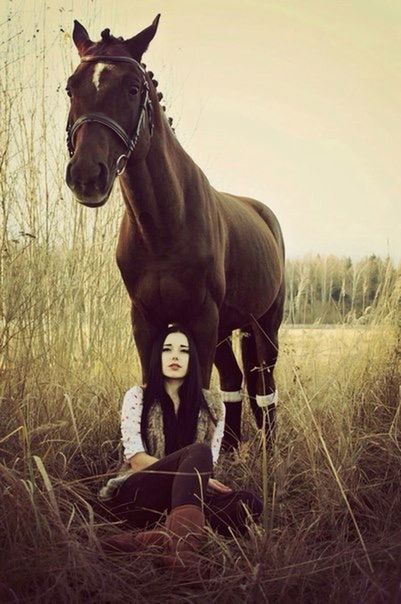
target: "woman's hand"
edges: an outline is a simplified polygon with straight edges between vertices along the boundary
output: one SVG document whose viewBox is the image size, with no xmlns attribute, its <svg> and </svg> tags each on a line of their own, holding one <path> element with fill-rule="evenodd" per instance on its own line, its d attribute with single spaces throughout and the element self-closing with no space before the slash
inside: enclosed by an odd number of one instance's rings
<svg viewBox="0 0 401 604">
<path fill-rule="evenodd" d="M 139 452 L 133 455 L 128 461 L 132 469 L 137 472 L 144 470 L 150 466 L 158 461 L 158 458 L 149 455 L 143 451 L 144 452 Z"/>
<path fill-rule="evenodd" d="M 232 489 L 229 487 L 225 485 L 218 480 L 217 479 L 209 478 L 208 485 L 208 489 L 213 491 L 217 491 L 217 492 L 226 494 L 227 493 L 231 493 Z"/>
</svg>

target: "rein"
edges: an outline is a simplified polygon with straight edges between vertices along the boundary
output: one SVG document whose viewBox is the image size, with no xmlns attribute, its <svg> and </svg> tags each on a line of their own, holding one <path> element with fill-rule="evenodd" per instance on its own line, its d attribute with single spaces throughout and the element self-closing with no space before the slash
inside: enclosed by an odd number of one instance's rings
<svg viewBox="0 0 401 604">
<path fill-rule="evenodd" d="M 114 57 L 105 55 L 103 56 L 89 56 L 81 58 L 81 62 L 106 62 L 113 63 L 124 62 L 132 64 L 139 68 L 143 74 L 143 80 L 141 94 L 141 100 L 136 125 L 134 132 L 131 136 L 113 119 L 102 113 L 91 113 L 82 115 L 72 124 L 69 119 L 67 126 L 67 146 L 70 157 L 74 155 L 75 149 L 74 142 L 74 138 L 77 131 L 84 123 L 98 123 L 109 128 L 119 137 L 126 147 L 126 153 L 119 156 L 116 163 L 116 171 L 117 175 L 123 174 L 129 158 L 137 145 L 144 120 L 145 112 L 147 112 L 150 132 L 151 137 L 153 133 L 153 109 L 149 93 L 149 86 L 145 76 L 145 71 L 139 63 L 133 58 L 121 56 Z"/>
</svg>

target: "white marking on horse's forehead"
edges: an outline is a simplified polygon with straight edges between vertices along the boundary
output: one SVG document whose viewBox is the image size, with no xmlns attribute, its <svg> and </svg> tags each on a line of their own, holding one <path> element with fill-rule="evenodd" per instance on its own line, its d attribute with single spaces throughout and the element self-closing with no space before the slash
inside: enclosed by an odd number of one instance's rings
<svg viewBox="0 0 401 604">
<path fill-rule="evenodd" d="M 96 89 L 97 90 L 99 90 L 100 86 L 100 80 L 101 76 L 104 71 L 112 70 L 114 66 L 107 63 L 101 63 L 101 62 L 95 64 L 92 78 L 92 82 Z"/>
</svg>

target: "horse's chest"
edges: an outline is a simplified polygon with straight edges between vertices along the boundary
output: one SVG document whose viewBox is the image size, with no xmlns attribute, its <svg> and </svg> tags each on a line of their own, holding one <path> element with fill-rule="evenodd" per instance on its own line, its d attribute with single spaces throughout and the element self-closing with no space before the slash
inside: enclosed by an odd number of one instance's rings
<svg viewBox="0 0 401 604">
<path fill-rule="evenodd" d="M 153 315 L 162 317 L 167 320 L 174 321 L 191 315 L 201 307 L 206 297 L 207 287 L 206 271 L 186 269 L 172 272 L 168 270 L 158 270 L 151 267 L 145 267 L 135 278 L 128 289 L 134 304 L 145 312 L 149 312 Z"/>
</svg>

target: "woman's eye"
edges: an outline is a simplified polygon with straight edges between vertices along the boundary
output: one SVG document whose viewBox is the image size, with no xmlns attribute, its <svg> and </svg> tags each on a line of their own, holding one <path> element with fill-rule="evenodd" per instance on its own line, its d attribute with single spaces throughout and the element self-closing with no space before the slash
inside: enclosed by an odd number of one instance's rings
<svg viewBox="0 0 401 604">
<path fill-rule="evenodd" d="M 129 94 L 133 96 L 134 96 L 138 93 L 139 89 L 137 86 L 132 86 L 129 90 Z"/>
<path fill-rule="evenodd" d="M 170 352 L 171 350 L 170 348 L 164 347 L 162 348 L 162 352 Z"/>
</svg>

